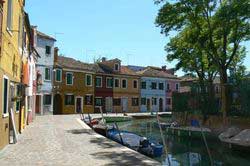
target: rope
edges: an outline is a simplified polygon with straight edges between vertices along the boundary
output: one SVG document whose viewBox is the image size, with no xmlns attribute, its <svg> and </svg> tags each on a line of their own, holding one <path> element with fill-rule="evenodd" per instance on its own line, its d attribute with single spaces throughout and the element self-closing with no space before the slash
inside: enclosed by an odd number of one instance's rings
<svg viewBox="0 0 250 166">
<path fill-rule="evenodd" d="M 203 131 L 202 127 L 199 125 L 201 130 L 203 141 L 204 139 L 204 144 L 205 144 L 208 155 L 209 155 L 210 165 L 213 166 L 213 162 L 210 150 L 207 143 L 206 138 Z"/>
<path fill-rule="evenodd" d="M 160 124 L 159 116 L 158 115 L 158 110 L 156 114 L 158 124 L 160 131 L 161 137 L 163 144 L 165 152 L 167 156 L 168 161 L 168 165 L 171 166 L 170 160 L 169 157 L 167 148 L 164 138 L 161 125 Z"/>
</svg>

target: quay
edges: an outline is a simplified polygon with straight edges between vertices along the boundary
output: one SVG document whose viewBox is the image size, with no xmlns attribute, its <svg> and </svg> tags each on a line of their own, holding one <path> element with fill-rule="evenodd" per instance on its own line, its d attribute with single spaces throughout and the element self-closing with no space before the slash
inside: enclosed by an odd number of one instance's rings
<svg viewBox="0 0 250 166">
<path fill-rule="evenodd" d="M 44 116 L 37 116 L 35 121 L 19 136 L 17 144 L 12 144 L 5 147 L 0 153 L 0 165 L 3 166 L 8 165 L 15 166 L 26 165 L 24 166 L 38 165 L 40 166 L 47 165 L 73 166 L 104 165 L 161 165 L 160 163 L 141 154 L 119 144 L 97 134 L 86 125 L 85 123 L 81 122 L 79 115 L 48 115 Z"/>
</svg>

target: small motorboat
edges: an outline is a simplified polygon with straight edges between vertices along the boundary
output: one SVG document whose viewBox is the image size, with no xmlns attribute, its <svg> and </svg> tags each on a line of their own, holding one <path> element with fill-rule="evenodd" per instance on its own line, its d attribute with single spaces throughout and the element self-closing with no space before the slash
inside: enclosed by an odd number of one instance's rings
<svg viewBox="0 0 250 166">
<path fill-rule="evenodd" d="M 132 132 L 126 131 L 120 131 L 114 128 L 110 129 L 108 129 L 107 133 L 107 137 L 112 140 L 117 142 L 132 149 L 137 151 L 145 155 L 152 157 L 160 157 L 163 153 L 163 145 L 159 144 L 158 142 L 149 140 L 146 138 L 138 135 Z"/>
</svg>

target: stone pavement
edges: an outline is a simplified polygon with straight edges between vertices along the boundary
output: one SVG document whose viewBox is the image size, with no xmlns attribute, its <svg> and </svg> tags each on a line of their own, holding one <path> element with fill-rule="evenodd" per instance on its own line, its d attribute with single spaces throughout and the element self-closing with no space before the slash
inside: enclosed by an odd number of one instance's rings
<svg viewBox="0 0 250 166">
<path fill-rule="evenodd" d="M 97 134 L 90 129 L 85 124 L 80 122 L 78 115 L 60 115 L 56 116 L 50 115 L 46 116 L 37 116 L 35 121 L 27 127 L 23 134 L 19 135 L 19 140 L 17 144 L 8 145 L 4 150 L 0 151 L 0 166 L 8 165 L 9 166 L 69 166 L 108 165 L 160 165 L 159 163 L 145 156 L 140 154 Z"/>
</svg>

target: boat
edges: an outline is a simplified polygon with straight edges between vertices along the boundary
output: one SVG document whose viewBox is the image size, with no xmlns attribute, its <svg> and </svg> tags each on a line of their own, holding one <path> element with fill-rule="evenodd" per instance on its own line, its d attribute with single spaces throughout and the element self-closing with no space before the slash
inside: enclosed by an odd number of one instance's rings
<svg viewBox="0 0 250 166">
<path fill-rule="evenodd" d="M 241 150 L 248 151 L 249 153 L 250 149 L 250 129 L 246 129 L 240 132 L 236 135 L 230 138 L 225 139 L 221 139 L 221 141 L 228 144 L 230 148 L 237 149 L 235 150 L 239 150 L 243 151 Z"/>
<path fill-rule="evenodd" d="M 107 123 L 120 122 L 124 122 L 133 120 L 132 119 L 132 118 L 128 116 L 105 116 L 103 117 Z"/>
<path fill-rule="evenodd" d="M 121 131 L 114 128 L 107 130 L 107 136 L 108 138 L 121 144 L 139 152 L 150 157 L 158 157 L 162 156 L 163 152 L 163 145 L 162 145 L 155 141 L 149 140 L 146 138 L 138 135 L 132 132 L 126 131 Z"/>
<path fill-rule="evenodd" d="M 209 136 L 211 134 L 211 130 L 207 128 L 203 127 L 195 127 L 191 126 L 181 127 L 174 127 L 170 126 L 172 127 L 167 127 L 166 130 L 168 134 L 171 134 L 179 136 L 185 136 L 183 137 L 190 136 L 200 138 L 201 138 L 202 134 L 202 131 L 205 136 Z"/>
<path fill-rule="evenodd" d="M 171 126 L 171 123 L 167 123 L 161 122 L 159 125 L 156 121 L 154 124 L 155 127 L 159 128 L 160 125 L 162 129 L 165 130 L 166 128 Z"/>
<path fill-rule="evenodd" d="M 132 118 L 137 119 L 149 119 L 154 118 L 157 116 L 153 115 L 132 115 Z"/>
</svg>

